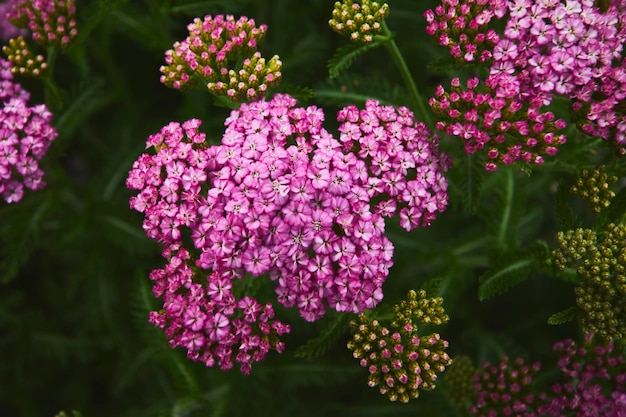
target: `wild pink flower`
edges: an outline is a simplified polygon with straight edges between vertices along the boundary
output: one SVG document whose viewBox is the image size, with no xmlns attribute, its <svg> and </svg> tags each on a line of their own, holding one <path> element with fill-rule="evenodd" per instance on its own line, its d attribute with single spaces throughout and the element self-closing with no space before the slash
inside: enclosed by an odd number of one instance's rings
<svg viewBox="0 0 626 417">
<path fill-rule="evenodd" d="M 160 69 L 162 74 L 160 80 L 164 85 L 177 89 L 185 89 L 195 87 L 205 87 L 213 93 L 227 96 L 236 101 L 243 100 L 254 100 L 265 95 L 268 88 L 277 84 L 280 80 L 282 63 L 277 55 L 266 61 L 256 49 L 264 38 L 267 30 L 266 24 L 257 26 L 254 20 L 243 16 L 236 20 L 232 15 L 207 15 L 203 19 L 195 18 L 187 27 L 189 35 L 186 39 L 174 43 L 173 48 L 165 52 L 165 64 Z"/>
<path fill-rule="evenodd" d="M 75 0 L 11 0 L 11 9 L 9 12 L 8 18 L 15 26 L 26 29 L 31 33 L 33 40 L 46 47 L 52 45 L 67 46 L 72 39 L 77 35 L 76 20 L 75 16 L 76 12 L 75 4 Z"/>
<path fill-rule="evenodd" d="M 545 399 L 538 409 L 542 416 L 561 417 L 564 410 L 571 410 L 573 415 L 582 417 L 593 416 L 621 417 L 626 416 L 626 365 L 623 354 L 615 349 L 612 343 L 604 344 L 593 344 L 591 335 L 587 335 L 582 346 L 569 339 L 554 344 L 554 350 L 561 352 L 561 356 L 558 362 L 558 367 L 563 376 L 562 380 L 552 386 L 552 396 Z"/>
<path fill-rule="evenodd" d="M 11 70 L 11 63 L 0 58 L 0 115 L 0 193 L 7 203 L 17 203 L 23 198 L 25 188 L 38 191 L 46 186 L 43 177 L 44 172 L 40 169 L 38 163 L 45 155 L 51 143 L 57 136 L 57 132 L 50 124 L 52 116 L 44 105 L 27 106 L 29 95 L 19 84 L 14 82 Z"/>
<path fill-rule="evenodd" d="M 387 215 L 394 215 L 397 204 L 401 214 L 408 210 L 414 213 L 410 221 L 401 223 L 408 230 L 428 225 L 447 204 L 447 183 L 441 172 L 450 164 L 423 124 L 414 122 L 412 113 L 405 108 L 396 109 L 368 101 L 364 110 L 351 105 L 339 112 L 340 132 L 357 125 L 352 139 L 341 138 L 341 143 L 322 127 L 323 112 L 315 107 L 301 108 L 289 95 L 277 95 L 270 101 L 259 101 L 241 105 L 225 122 L 226 127 L 221 146 L 207 146 L 197 120 L 169 124 L 148 139 L 147 147 L 155 147 L 156 155 L 143 154 L 135 161 L 127 179 L 127 187 L 141 191 L 130 200 L 130 207 L 145 214 L 144 229 L 149 236 L 163 244 L 168 265 L 153 275 L 156 296 L 164 298 L 162 313 L 153 313 L 152 322 L 165 330 L 172 345 L 186 347 L 190 358 L 227 369 L 238 361 L 242 371 L 248 372 L 252 361 L 260 360 L 270 348 L 283 349 L 277 337 L 290 329 L 278 321 L 259 322 L 246 332 L 271 342 L 251 355 L 235 355 L 247 341 L 232 334 L 241 300 L 234 299 L 230 282 L 237 279 L 254 279 L 266 273 L 276 284 L 277 301 L 287 307 L 297 307 L 304 320 L 314 321 L 324 315 L 327 308 L 357 313 L 377 305 L 382 298 L 382 286 L 392 265 L 393 245 L 386 237 L 383 216 L 372 204 L 387 201 Z M 378 152 L 389 161 L 384 167 L 371 165 L 374 159 L 358 157 L 359 143 L 375 140 Z M 198 318 L 181 319 L 181 311 L 195 305 L 200 306 L 208 325 L 199 330 Z M 407 201 L 400 193 L 408 185 L 421 191 Z M 190 236 L 193 246 L 186 247 L 184 236 Z M 381 187 L 370 187 L 377 180 Z"/>
</svg>

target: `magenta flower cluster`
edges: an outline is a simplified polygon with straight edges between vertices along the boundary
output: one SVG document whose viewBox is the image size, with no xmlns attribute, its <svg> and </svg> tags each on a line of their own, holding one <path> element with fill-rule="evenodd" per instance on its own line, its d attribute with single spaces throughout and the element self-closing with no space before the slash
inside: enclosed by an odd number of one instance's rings
<svg viewBox="0 0 626 417">
<path fill-rule="evenodd" d="M 243 99 L 252 100 L 264 96 L 268 88 L 275 85 L 280 81 L 282 64 L 277 54 L 267 62 L 256 49 L 265 37 L 267 25 L 256 26 L 255 20 L 243 16 L 236 20 L 232 15 L 206 15 L 204 19 L 196 18 L 187 27 L 190 35 L 183 41 L 174 43 L 173 48 L 165 52 L 165 64 L 160 69 L 162 74 L 160 80 L 166 86 L 182 90 L 193 87 L 205 87 L 214 94 L 225 95 L 236 101 Z"/>
<path fill-rule="evenodd" d="M 475 88 L 481 83 L 476 79 L 469 80 L 467 89 L 459 88 L 460 82 L 456 79 L 449 94 L 441 87 L 430 103 L 434 111 L 443 117 L 437 127 L 464 140 L 467 154 L 485 150 L 487 170 L 494 171 L 500 163 L 507 164 L 519 161 L 541 165 L 544 155 L 553 156 L 566 139 L 564 135 L 556 132 L 566 126 L 562 120 L 553 123 L 554 115 L 541 109 L 551 103 L 556 94 L 573 100 L 573 108 L 582 120 L 580 127 L 589 135 L 615 139 L 619 145 L 626 145 L 626 118 L 619 105 L 626 96 L 626 73 L 622 64 L 623 43 L 626 39 L 625 10 L 621 3 L 611 2 L 604 12 L 591 0 L 546 1 L 536 2 L 529 0 L 468 0 L 463 2 L 447 0 L 442 5 L 425 13 L 429 24 L 427 31 L 450 49 L 452 56 L 465 61 L 483 60 L 491 66 L 479 95 Z M 502 17 L 509 11 L 503 35 L 485 27 L 493 17 Z"/>
<path fill-rule="evenodd" d="M 485 169 L 490 172 L 497 170 L 499 164 L 509 165 L 519 161 L 529 164 L 541 165 L 544 161 L 543 155 L 555 155 L 558 151 L 558 147 L 566 142 L 566 135 L 560 132 L 566 125 L 562 119 L 555 120 L 555 114 L 549 111 L 542 111 L 542 103 L 538 99 L 525 103 L 519 100 L 518 84 L 515 79 L 503 74 L 489 77 L 482 85 L 477 77 L 469 79 L 465 89 L 458 78 L 452 80 L 450 92 L 446 92 L 440 85 L 436 90 L 436 95 L 428 101 L 432 108 L 442 118 L 436 123 L 437 128 L 451 135 L 459 137 L 464 140 L 464 148 L 467 154 L 473 154 L 481 150 L 486 153 Z"/>
<path fill-rule="evenodd" d="M 228 369 L 236 360 L 247 373 L 252 360 L 260 360 L 270 347 L 283 349 L 276 337 L 289 331 L 289 327 L 272 319 L 271 305 L 264 306 L 266 314 L 249 315 L 248 326 L 242 326 L 235 313 L 254 303 L 253 311 L 261 311 L 253 298 L 242 298 L 231 289 L 242 279 L 254 279 L 266 273 L 274 283 L 278 302 L 287 307 L 297 307 L 304 320 L 316 321 L 329 309 L 356 313 L 375 306 L 382 298 L 382 285 L 392 264 L 393 246 L 385 236 L 384 216 L 391 216 L 401 203 L 405 229 L 412 229 L 431 220 L 436 211 L 445 209 L 446 182 L 437 169 L 447 167 L 423 124 L 415 123 L 408 109 L 396 109 L 370 101 L 363 111 L 352 105 L 339 113 L 341 137 L 339 141 L 323 128 L 324 113 L 318 107 L 297 108 L 295 98 L 279 94 L 271 100 L 242 104 L 226 121 L 226 129 L 220 146 L 208 146 L 198 120 L 170 124 L 148 139 L 148 146 L 157 149 L 156 155 L 144 154 L 135 162 L 127 180 L 127 187 L 141 191 L 131 199 L 131 207 L 145 214 L 144 231 L 164 245 L 168 266 L 153 273 L 155 295 L 165 298 L 163 311 L 152 314 L 152 321 L 165 330 L 173 346 L 185 346 L 191 358 Z M 242 335 L 258 335 L 265 347 L 256 351 Z M 232 352 L 248 352 L 249 347 L 254 353 L 242 358 Z"/>
<path fill-rule="evenodd" d="M 535 2 L 528 0 L 509 1 L 509 17 L 504 32 L 504 37 L 494 49 L 494 61 L 491 68 L 491 74 L 513 74 L 519 81 L 519 91 L 525 101 L 538 97 L 546 104 L 550 103 L 554 94 L 564 95 L 574 100 L 586 121 L 582 123 L 583 130 L 593 136 L 602 136 L 605 140 L 613 136 L 619 145 L 626 145 L 626 120 L 623 113 L 615 107 L 626 97 L 626 71 L 623 64 L 623 45 L 626 40 L 626 11 L 619 7 L 619 2 L 609 2 L 608 9 L 602 12 L 594 0 Z"/>
<path fill-rule="evenodd" d="M 494 46 L 500 41 L 500 37 L 494 29 L 489 29 L 488 25 L 494 17 L 501 19 L 506 12 L 506 0 L 468 0 L 461 2 L 457 0 L 444 0 L 433 10 L 426 10 L 425 15 L 427 23 L 426 32 L 438 41 L 441 46 L 447 47 L 451 55 L 457 60 L 463 62 L 488 62 L 492 59 Z"/>
<path fill-rule="evenodd" d="M 7 203 L 17 203 L 23 198 L 25 188 L 33 190 L 41 190 L 45 185 L 43 178 L 43 172 L 40 168 L 38 163 L 48 150 L 51 142 L 57 137 L 56 129 L 50 125 L 52 116 L 44 104 L 29 107 L 27 103 L 30 96 L 19 84 L 14 82 L 10 62 L 0 58 L 0 115 L 0 193 Z"/>
<path fill-rule="evenodd" d="M 580 346 L 570 339 L 559 342 L 554 345 L 554 350 L 562 354 L 557 364 L 565 380 L 552 385 L 552 395 L 545 403 L 538 407 L 539 416 L 560 417 L 564 415 L 564 410 L 572 410 L 574 416 L 626 417 L 626 365 L 623 354 L 616 349 L 612 343 L 592 346 L 590 336 L 586 337 L 585 345 Z"/>
<path fill-rule="evenodd" d="M 531 365 L 527 364 L 523 358 L 518 358 L 511 362 L 505 355 L 497 366 L 485 361 L 482 368 L 473 376 L 474 386 L 477 396 L 475 404 L 469 408 L 471 413 L 479 417 L 497 417 L 501 416 L 530 417 L 535 417 L 534 411 L 534 404 L 537 398 L 532 392 L 531 385 L 533 377 L 540 369 L 540 364 L 536 362 Z"/>
<path fill-rule="evenodd" d="M 32 33 L 32 39 L 38 43 L 45 47 L 54 45 L 61 46 L 66 46 L 77 34 L 76 21 L 75 17 L 76 11 L 74 0 L 12 0 L 8 19 L 16 26 L 27 29 Z"/>
<path fill-rule="evenodd" d="M 470 412 L 479 416 L 492 417 L 503 416 L 526 417 L 565 417 L 569 416 L 582 417 L 626 417 L 626 365 L 623 353 L 611 343 L 602 344 L 594 343 L 592 335 L 586 335 L 582 346 L 570 339 L 557 342 L 553 349 L 561 354 L 557 366 L 561 373 L 559 381 L 553 384 L 550 393 L 536 391 L 532 384 L 532 377 L 540 368 L 538 362 L 529 368 L 520 358 L 511 364 L 505 356 L 498 367 L 487 363 L 474 375 L 475 387 L 477 396 L 474 404 L 470 408 Z"/>
<path fill-rule="evenodd" d="M 27 34 L 26 30 L 18 28 L 11 23 L 8 19 L 8 15 L 12 7 L 15 0 L 8 0 L 0 3 L 0 42 L 5 42 L 11 39 L 16 38 L 19 36 L 24 36 Z"/>
</svg>

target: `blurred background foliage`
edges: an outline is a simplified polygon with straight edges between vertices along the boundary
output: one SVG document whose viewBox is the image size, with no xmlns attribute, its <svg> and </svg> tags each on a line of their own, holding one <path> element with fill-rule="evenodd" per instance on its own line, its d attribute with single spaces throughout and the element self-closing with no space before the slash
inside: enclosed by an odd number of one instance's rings
<svg viewBox="0 0 626 417">
<path fill-rule="evenodd" d="M 57 88 L 56 96 L 36 79 L 18 79 L 33 94 L 32 103 L 45 102 L 51 107 L 60 134 L 42 164 L 48 185 L 44 191 L 27 194 L 21 203 L 0 208 L 0 416 L 52 416 L 62 410 L 79 410 L 85 417 L 124 416 L 332 416 L 463 416 L 449 401 L 443 386 L 408 404 L 396 404 L 366 386 L 366 373 L 350 355 L 345 326 L 331 334 L 325 330 L 338 319 L 331 315 L 316 323 L 306 323 L 293 311 L 277 309 L 282 320 L 293 325 L 284 355 L 271 354 L 246 377 L 235 371 L 224 373 L 187 360 L 183 352 L 169 349 L 164 334 L 147 323 L 147 312 L 159 307 L 150 290 L 149 272 L 163 264 L 158 245 L 143 235 L 140 215 L 127 208 L 130 192 L 123 183 L 134 159 L 144 150 L 146 137 L 169 122 L 199 117 L 211 141 L 219 142 L 229 110 L 214 104 L 209 93 L 197 91 L 181 93 L 158 83 L 165 50 L 186 36 L 186 26 L 195 16 L 224 13 L 247 16 L 270 27 L 260 50 L 266 57 L 277 53 L 283 62 L 283 86 L 310 87 L 316 96 L 304 103 L 324 106 L 331 129 L 335 112 L 348 102 L 361 105 L 369 97 L 400 106 L 411 103 L 398 71 L 384 48 L 377 48 L 358 58 L 346 72 L 329 80 L 327 64 L 336 49 L 348 41 L 327 28 L 333 1 L 243 0 L 77 0 L 79 37 L 57 57 L 52 77 Z M 411 289 L 431 287 L 431 294 L 443 296 L 450 322 L 439 331 L 450 343 L 450 356 L 469 355 L 475 364 L 507 354 L 552 360 L 551 344 L 564 337 L 577 337 L 577 325 L 549 326 L 548 316 L 573 304 L 571 285 L 551 277 L 548 252 L 560 227 L 554 205 L 558 181 L 570 181 L 577 168 L 601 158 L 596 149 L 570 141 L 559 155 L 559 162 L 526 173 L 516 167 L 487 175 L 479 162 L 465 155 L 460 143 L 443 138 L 442 146 L 452 157 L 455 165 L 449 172 L 450 206 L 430 227 L 406 234 L 394 220 L 388 222 L 389 236 L 396 246 L 395 264 L 386 283 L 383 309 L 399 301 Z M 452 73 L 427 66 L 448 53 L 425 35 L 423 11 L 436 5 L 436 1 L 389 0 L 389 25 L 425 100 L 439 83 L 446 85 Z M 309 350 L 301 347 L 322 333 L 329 336 Z M 584 223 L 593 219 L 582 206 L 575 208 Z M 497 297 L 491 297 L 518 280 L 521 284 Z M 513 259 L 521 267 L 507 270 Z M 512 273 L 507 285 L 499 278 Z"/>
</svg>

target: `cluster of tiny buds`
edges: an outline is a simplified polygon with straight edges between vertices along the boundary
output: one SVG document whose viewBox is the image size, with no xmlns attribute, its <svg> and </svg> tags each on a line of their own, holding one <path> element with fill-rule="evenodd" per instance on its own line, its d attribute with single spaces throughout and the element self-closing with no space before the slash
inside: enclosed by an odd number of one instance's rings
<svg viewBox="0 0 626 417">
<path fill-rule="evenodd" d="M 45 47 L 52 46 L 58 46 L 65 47 L 77 35 L 76 20 L 75 16 L 76 12 L 75 4 L 75 0 L 13 0 L 12 8 L 8 16 L 9 20 L 17 27 L 28 29 L 32 33 L 32 37 L 36 42 Z"/>
<path fill-rule="evenodd" d="M 389 7 L 387 3 L 382 4 L 375 1 L 365 0 L 361 0 L 360 4 L 351 0 L 344 0 L 343 2 L 335 1 L 332 17 L 329 21 L 329 26 L 335 31 L 343 35 L 348 35 L 352 42 L 371 43 L 376 35 L 381 31 L 383 22 L 389 12 Z"/>
<path fill-rule="evenodd" d="M 267 29 L 266 25 L 256 26 L 255 20 L 242 16 L 236 21 L 232 15 L 206 15 L 204 19 L 196 18 L 188 26 L 189 36 L 183 41 L 174 43 L 173 48 L 165 52 L 165 65 L 161 66 L 161 82 L 169 87 L 181 90 L 193 88 L 206 88 L 215 95 L 227 95 L 233 101 L 253 101 L 265 95 L 268 88 L 280 83 L 282 62 L 276 54 L 267 62 L 256 49 L 259 43 L 264 39 Z"/>
<path fill-rule="evenodd" d="M 579 279 L 575 290 L 577 306 L 582 310 L 581 324 L 585 329 L 609 340 L 618 340 L 626 338 L 626 306 L 624 302 L 626 295 L 626 226 L 622 224 L 610 224 L 600 240 L 598 233 L 590 229 L 578 229 L 558 233 L 559 246 L 554 252 L 554 258 L 556 266 L 562 269 L 568 267 L 576 268 Z"/>
<path fill-rule="evenodd" d="M 459 137 L 464 140 L 466 154 L 473 154 L 479 151 L 486 151 L 485 169 L 489 172 L 497 170 L 499 164 L 509 165 L 519 161 L 524 163 L 540 165 L 544 163 L 543 155 L 554 156 L 558 151 L 558 147 L 566 142 L 566 136 L 556 132 L 565 128 L 565 122 L 561 119 L 555 120 L 555 114 L 549 111 L 542 112 L 541 108 L 543 104 L 541 100 L 533 100 L 527 103 L 520 101 L 516 80 L 505 75 L 489 77 L 482 85 L 477 77 L 467 80 L 467 88 L 463 88 L 459 78 L 454 78 L 451 83 L 451 90 L 447 93 L 441 85 L 436 90 L 435 96 L 430 99 L 429 103 L 434 112 L 440 116 L 441 120 L 437 122 L 437 128 L 451 135 Z"/>
<path fill-rule="evenodd" d="M 584 169 L 580 171 L 575 183 L 571 188 L 572 193 L 578 195 L 585 200 L 589 202 L 591 208 L 595 213 L 599 213 L 603 209 L 609 206 L 616 193 L 609 188 L 610 184 L 616 183 L 618 179 L 616 176 L 606 174 L 604 166 L 600 166 L 590 170 Z"/>
<path fill-rule="evenodd" d="M 18 38 L 10 39 L 8 45 L 3 46 L 2 50 L 12 65 L 12 72 L 16 74 L 38 77 L 47 67 L 47 63 L 42 55 L 38 55 L 34 56 L 23 37 L 19 36 Z"/>
<path fill-rule="evenodd" d="M 483 62 L 489 61 L 493 55 L 493 48 L 500 40 L 500 36 L 492 29 L 487 29 L 487 26 L 494 17 L 502 18 L 507 9 L 503 6 L 504 2 L 499 0 L 468 0 L 460 2 L 456 0 L 444 0 L 433 10 L 427 10 L 424 15 L 427 22 L 426 32 L 436 40 L 439 44 L 448 48 L 450 53 L 457 61 L 468 62 L 478 61 Z"/>
<path fill-rule="evenodd" d="M 396 314 L 389 328 L 382 326 L 378 320 L 369 320 L 365 314 L 361 314 L 350 324 L 353 335 L 347 346 L 353 353 L 354 358 L 359 360 L 360 365 L 369 371 L 368 383 L 369 387 L 378 387 L 380 393 L 388 396 L 391 401 L 400 401 L 405 403 L 419 396 L 421 390 L 434 390 L 438 372 L 443 372 L 452 362 L 446 351 L 449 342 L 441 339 L 439 334 L 435 333 L 423 337 L 418 337 L 418 327 L 411 321 L 411 316 L 424 318 L 433 312 L 419 312 L 416 307 L 411 315 L 405 305 L 399 309 L 406 314 Z M 414 300 L 415 291 L 411 291 Z"/>
<path fill-rule="evenodd" d="M 282 64 L 278 56 L 274 55 L 269 62 L 262 58 L 260 52 L 255 52 L 251 58 L 246 58 L 243 62 L 242 68 L 238 71 L 231 69 L 221 68 L 220 71 L 219 81 L 211 81 L 207 83 L 207 88 L 213 93 L 217 95 L 225 95 L 235 101 L 240 101 L 245 98 L 248 102 L 265 95 L 268 87 L 276 84 L 281 76 L 280 68 Z"/>
<path fill-rule="evenodd" d="M 561 353 L 557 365 L 566 380 L 552 385 L 552 396 L 545 399 L 538 409 L 538 415 L 549 417 L 562 417 L 564 410 L 570 410 L 572 414 L 567 415 L 583 416 L 622 417 L 626 416 L 626 366 L 623 353 L 614 347 L 613 343 L 594 343 L 595 337 L 591 334 L 587 334 L 582 346 L 570 339 L 557 342 L 554 346 L 554 350 Z"/>
<path fill-rule="evenodd" d="M 394 315 L 394 321 L 393 325 L 397 327 L 401 327 L 403 323 L 409 322 L 414 318 L 423 324 L 437 326 L 448 322 L 449 317 L 445 312 L 443 306 L 443 297 L 427 297 L 426 290 L 410 290 L 406 299 L 397 304 L 393 307 Z"/>
<path fill-rule="evenodd" d="M 462 355 L 454 358 L 452 365 L 446 371 L 441 381 L 445 384 L 447 395 L 451 402 L 460 407 L 465 406 L 475 397 L 476 393 L 472 379 L 477 370 L 469 357 Z"/>
<path fill-rule="evenodd" d="M 518 358 L 511 362 L 508 357 L 504 356 L 498 365 L 493 365 L 488 362 L 484 363 L 482 369 L 473 375 L 474 387 L 477 393 L 476 403 L 469 408 L 470 412 L 479 417 L 513 416 L 518 417 L 527 417 L 534 416 L 533 408 L 536 398 L 531 389 L 532 378 L 540 368 L 539 362 L 528 366 L 523 358 Z"/>
</svg>

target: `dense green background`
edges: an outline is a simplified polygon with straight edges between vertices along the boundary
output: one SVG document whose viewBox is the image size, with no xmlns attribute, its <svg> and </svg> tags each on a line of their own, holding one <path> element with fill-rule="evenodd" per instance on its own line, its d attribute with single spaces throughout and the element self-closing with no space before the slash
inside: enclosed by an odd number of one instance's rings
<svg viewBox="0 0 626 417">
<path fill-rule="evenodd" d="M 159 69 L 166 49 L 186 36 L 185 26 L 194 17 L 222 13 L 245 15 L 269 26 L 267 38 L 260 48 L 265 56 L 279 54 L 283 62 L 283 84 L 313 88 L 317 96 L 305 103 L 325 106 L 329 129 L 340 106 L 373 97 L 400 105 L 410 102 L 399 74 L 385 48 L 376 49 L 358 59 L 346 74 L 329 81 L 327 65 L 336 48 L 348 42 L 327 28 L 333 1 L 248 0 L 222 1 L 113 0 L 77 1 L 79 38 L 56 59 L 53 78 L 62 95 L 55 98 L 38 80 L 19 80 L 33 93 L 32 103 L 45 101 L 53 109 L 60 134 L 43 164 L 49 186 L 44 191 L 28 194 L 20 204 L 0 207 L 0 356 L 0 416 L 52 416 L 61 410 L 80 410 L 85 417 L 124 416 L 336 416 L 464 415 L 448 402 L 444 389 L 426 393 L 408 405 L 394 404 L 366 386 L 366 375 L 345 347 L 348 335 L 344 334 L 315 360 L 295 356 L 296 349 L 325 330 L 331 318 L 309 325 L 292 311 L 278 310 L 281 318 L 293 326 L 284 355 L 271 354 L 246 377 L 235 371 L 226 374 L 186 360 L 184 352 L 169 349 L 163 334 L 147 323 L 147 311 L 159 307 L 150 290 L 149 271 L 163 264 L 158 245 L 143 236 L 140 214 L 129 211 L 124 181 L 134 159 L 144 150 L 146 137 L 170 121 L 199 117 L 210 140 L 219 141 L 228 110 L 214 105 L 208 92 L 176 92 L 159 84 Z M 529 174 L 515 167 L 487 176 L 476 162 L 465 156 L 460 142 L 446 137 L 441 146 L 453 156 L 455 167 L 449 171 L 450 206 L 429 228 L 406 234 L 394 221 L 388 222 L 389 236 L 396 246 L 395 264 L 385 285 L 384 307 L 399 301 L 409 290 L 439 279 L 441 284 L 431 292 L 442 296 L 451 321 L 438 331 L 450 342 L 450 355 L 469 354 L 476 364 L 508 355 L 522 354 L 551 363 L 551 345 L 562 337 L 577 337 L 576 325 L 548 326 L 548 316 L 574 303 L 571 287 L 542 273 L 536 273 L 504 295 L 479 302 L 479 277 L 511 258 L 511 254 L 539 239 L 553 246 L 558 226 L 553 206 L 557 182 L 605 152 L 603 143 L 594 154 L 577 145 L 574 131 L 571 142 L 563 148 L 558 164 L 549 164 Z M 425 35 L 423 13 L 434 1 L 390 0 L 389 25 L 425 100 L 439 83 L 446 84 L 453 72 L 430 70 L 426 65 L 447 53 Z"/>
</svg>

